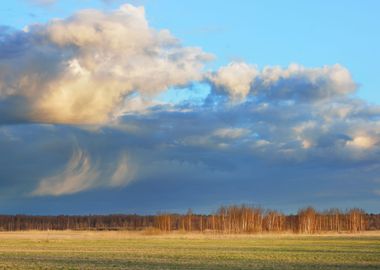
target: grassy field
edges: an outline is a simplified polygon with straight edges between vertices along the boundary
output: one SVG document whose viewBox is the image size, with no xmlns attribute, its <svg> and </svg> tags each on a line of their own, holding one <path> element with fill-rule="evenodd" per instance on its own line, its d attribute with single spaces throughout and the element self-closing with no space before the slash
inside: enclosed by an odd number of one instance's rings
<svg viewBox="0 0 380 270">
<path fill-rule="evenodd" d="M 294 235 L 250 235 L 226 236 L 194 234 L 147 235 L 140 233 L 116 232 L 72 232 L 18 232 L 14 233 L 4 232 L 0 233 L 0 269 L 211 269 L 339 269 L 380 269 L 380 234 L 304 236 Z"/>
</svg>

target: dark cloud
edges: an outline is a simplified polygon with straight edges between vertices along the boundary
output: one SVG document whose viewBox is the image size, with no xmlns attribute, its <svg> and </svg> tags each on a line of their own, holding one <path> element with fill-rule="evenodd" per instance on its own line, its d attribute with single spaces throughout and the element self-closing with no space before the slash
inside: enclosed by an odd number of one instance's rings
<svg viewBox="0 0 380 270">
<path fill-rule="evenodd" d="M 270 197 L 278 192 L 271 187 L 276 186 L 288 185 L 287 194 L 282 194 L 284 201 L 289 196 L 307 200 L 292 189 L 298 190 L 302 187 L 311 197 L 315 189 L 322 193 L 330 181 L 331 187 L 340 183 L 340 176 L 345 177 L 348 182 L 360 185 L 361 181 L 356 174 L 348 175 L 347 171 L 354 169 L 364 171 L 368 181 L 367 192 L 372 188 L 370 180 L 379 172 L 379 164 L 378 126 L 376 118 L 367 119 L 367 106 L 360 107 L 350 99 L 342 99 L 339 104 L 336 100 L 333 111 L 330 106 L 322 105 L 268 104 L 264 106 L 258 101 L 249 101 L 233 106 L 228 103 L 220 103 L 218 107 L 206 105 L 163 106 L 154 108 L 146 114 L 136 113 L 126 115 L 110 125 L 94 127 L 51 126 L 23 125 L 6 127 L 7 132 L 3 133 L 3 147 L 12 148 L 14 153 L 20 153 L 16 158 L 7 157 L 9 164 L 17 164 L 23 155 L 30 156 L 32 152 L 40 157 L 28 173 L 29 182 L 3 182 L 4 187 L 20 187 L 25 195 L 62 195 L 92 190 L 106 189 L 127 184 L 139 186 L 138 182 L 151 183 L 157 181 L 163 185 L 170 182 L 175 186 L 183 184 L 183 189 L 204 186 L 206 193 L 211 192 L 213 186 L 221 184 L 226 187 L 225 194 L 231 190 L 231 185 L 243 186 L 245 190 L 260 188 L 263 193 Z M 122 174 L 118 181 L 112 180 L 120 164 L 126 164 L 125 169 L 119 169 Z M 9 166 L 3 173 L 2 179 L 18 173 Z M 355 107 L 355 112 L 351 117 L 347 107 Z M 344 115 L 336 113 L 341 107 L 346 108 Z M 230 200 L 239 199 L 237 189 Z M 133 178 L 128 174 L 133 167 Z M 313 190 L 307 191 L 307 186 L 313 186 Z M 221 202 L 224 193 L 217 196 Z M 262 196 L 258 201 L 268 201 Z M 354 192 L 348 186 L 347 193 Z M 312 196 L 317 203 L 318 197 Z M 17 145 L 11 141 L 17 139 Z M 124 154 L 129 158 L 123 160 Z"/>
<path fill-rule="evenodd" d="M 379 201 L 380 145 L 380 107 L 361 100 L 352 95 L 358 87 L 348 70 L 340 65 L 311 68 L 293 64 L 286 68 L 266 67 L 261 70 L 254 66 L 243 63 L 233 63 L 214 72 L 204 73 L 201 68 L 210 57 L 200 49 L 184 47 L 165 30 L 157 31 L 148 26 L 143 9 L 127 5 L 114 12 L 105 13 L 94 10 L 80 12 L 70 18 L 30 27 L 24 32 L 0 27 L 0 168 L 0 199 L 4 201 L 0 209 L 6 212 L 52 213 L 121 212 L 171 210 L 180 212 L 190 207 L 206 211 L 226 203 L 253 203 L 290 210 L 309 204 L 320 206 L 357 206 L 372 210 Z M 206 88 L 204 98 L 199 96 L 182 101 L 164 101 L 155 95 L 174 85 L 181 86 L 200 83 Z M 188 87 L 189 92 L 197 88 Z"/>
</svg>

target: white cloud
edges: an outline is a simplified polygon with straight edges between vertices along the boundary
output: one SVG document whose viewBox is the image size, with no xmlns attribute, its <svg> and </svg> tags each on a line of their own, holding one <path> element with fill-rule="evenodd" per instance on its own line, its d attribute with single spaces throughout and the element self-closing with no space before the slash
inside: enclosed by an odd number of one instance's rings
<svg viewBox="0 0 380 270">
<path fill-rule="evenodd" d="M 99 175 L 99 172 L 97 166 L 92 164 L 89 155 L 85 152 L 77 148 L 70 160 L 63 171 L 53 176 L 48 177 L 41 180 L 36 190 L 33 191 L 32 194 L 37 196 L 46 195 L 50 195 L 57 196 L 61 195 L 74 193 L 82 191 L 88 189 L 94 185 Z"/>
<path fill-rule="evenodd" d="M 347 142 L 347 145 L 350 146 L 357 148 L 368 149 L 373 147 L 377 142 L 378 141 L 374 138 L 369 136 L 363 135 L 364 136 L 359 136 L 355 137 L 350 141 Z"/>
<path fill-rule="evenodd" d="M 134 168 L 131 167 L 127 154 L 123 154 L 119 161 L 119 162 L 111 178 L 110 185 L 111 186 L 113 187 L 118 186 L 123 186 L 129 183 L 132 179 L 134 175 Z"/>
<path fill-rule="evenodd" d="M 31 121 L 54 123 L 94 124 L 107 122 L 117 112 L 129 110 L 124 107 L 124 97 L 135 91 L 146 97 L 151 97 L 165 90 L 170 86 L 185 85 L 192 81 L 201 79 L 203 64 L 213 58 L 199 48 L 182 46 L 179 41 L 166 30 L 157 31 L 149 27 L 143 7 L 136 7 L 127 4 L 112 12 L 103 12 L 95 10 L 83 10 L 64 20 L 57 19 L 45 24 L 28 26 L 23 32 L 3 33 L 5 42 L 1 45 L 4 52 L 8 52 L 7 56 L 0 59 L 0 97 L 5 100 L 14 96 L 22 97 L 29 110 L 22 117 Z"/>
<path fill-rule="evenodd" d="M 42 196 L 46 195 L 59 196 L 68 194 L 72 194 L 99 187 L 113 187 L 124 186 L 131 182 L 135 174 L 135 167 L 131 165 L 131 163 L 126 153 L 123 153 L 118 160 L 112 160 L 116 162 L 116 166 L 110 166 L 105 163 L 98 160 L 94 163 L 87 151 L 77 148 L 63 170 L 53 175 L 40 180 L 36 189 L 30 194 L 33 196 Z"/>
<path fill-rule="evenodd" d="M 208 80 L 214 87 L 217 92 L 224 92 L 228 94 L 232 100 L 244 100 L 249 94 L 270 100 L 287 100 L 312 102 L 318 100 L 332 98 L 338 96 L 344 96 L 353 92 L 357 89 L 357 85 L 353 80 L 349 71 L 341 65 L 326 66 L 318 68 L 306 68 L 297 64 L 292 64 L 285 68 L 277 66 L 272 67 L 268 66 L 261 70 L 254 66 L 243 63 L 230 63 L 229 65 L 222 67 L 217 71 L 207 76 Z"/>
<path fill-rule="evenodd" d="M 242 62 L 235 62 L 223 67 L 221 67 L 216 73 L 208 75 L 210 80 L 217 88 L 221 88 L 227 92 L 231 97 L 235 101 L 239 101 L 244 100 L 250 91 L 252 82 L 256 79 L 254 78 L 259 75 L 259 72 L 255 66 L 252 66 Z"/>
</svg>

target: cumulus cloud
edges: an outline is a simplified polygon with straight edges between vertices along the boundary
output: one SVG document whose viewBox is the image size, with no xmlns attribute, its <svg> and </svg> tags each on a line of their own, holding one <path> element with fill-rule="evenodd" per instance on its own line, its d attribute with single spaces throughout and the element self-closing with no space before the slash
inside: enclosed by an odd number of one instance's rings
<svg viewBox="0 0 380 270">
<path fill-rule="evenodd" d="M 222 67 L 216 72 L 210 76 L 210 80 L 217 89 L 227 92 L 233 100 L 243 100 L 249 93 L 251 89 L 251 84 L 260 73 L 256 67 L 240 62 L 232 63 L 227 66 Z"/>
<path fill-rule="evenodd" d="M 208 75 L 208 80 L 212 85 L 216 92 L 226 93 L 234 100 L 244 100 L 249 94 L 263 99 L 278 100 L 291 100 L 303 102 L 311 102 L 323 99 L 333 98 L 337 96 L 344 96 L 353 92 L 357 89 L 357 85 L 353 80 L 349 71 L 341 65 L 326 66 L 319 68 L 306 68 L 297 64 L 292 64 L 285 68 L 277 66 L 272 67 L 268 66 L 261 70 L 255 66 L 240 62 L 233 62 L 226 66 L 222 67 L 217 71 Z"/>
<path fill-rule="evenodd" d="M 11 99 L 21 99 L 29 110 L 19 113 L 18 119 L 26 119 L 34 122 L 87 124 L 96 123 L 103 123 L 112 118 L 118 113 L 128 111 L 129 107 L 123 107 L 125 97 L 134 92 L 151 97 L 172 86 L 187 84 L 202 77 L 202 68 L 205 62 L 209 61 L 212 57 L 196 47 L 183 47 L 177 39 L 166 30 L 155 30 L 149 27 L 143 8 L 126 4 L 111 12 L 103 12 L 95 10 L 83 10 L 68 18 L 52 20 L 46 24 L 30 25 L 22 31 L 13 31 L 9 29 L 0 29 L 0 106 L 4 107 Z M 13 112 L 6 112 L 10 122 L 15 117 Z"/>
</svg>

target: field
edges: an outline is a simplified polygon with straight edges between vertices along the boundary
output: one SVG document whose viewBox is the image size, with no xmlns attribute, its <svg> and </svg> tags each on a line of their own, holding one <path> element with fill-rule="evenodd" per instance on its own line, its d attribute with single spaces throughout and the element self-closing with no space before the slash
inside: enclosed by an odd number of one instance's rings
<svg viewBox="0 0 380 270">
<path fill-rule="evenodd" d="M 202 234 L 175 234 L 149 235 L 145 233 L 113 232 L 80 232 L 67 231 L 63 232 L 0 232 L 0 269 L 211 269 L 331 269 L 380 269 L 380 234 L 376 233 L 356 235 L 325 235 L 313 236 L 291 235 L 239 235 L 235 236 Z"/>
</svg>

